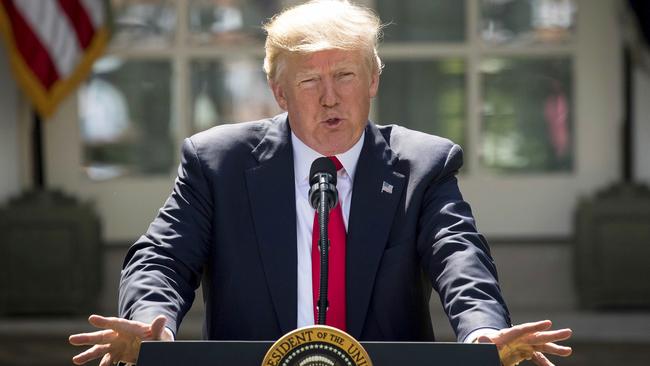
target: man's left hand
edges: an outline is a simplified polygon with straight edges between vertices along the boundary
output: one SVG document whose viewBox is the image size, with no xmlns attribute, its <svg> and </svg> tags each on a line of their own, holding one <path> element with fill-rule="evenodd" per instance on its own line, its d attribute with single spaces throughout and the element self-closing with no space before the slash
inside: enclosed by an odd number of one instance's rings
<svg viewBox="0 0 650 366">
<path fill-rule="evenodd" d="M 565 340 L 571 337 L 572 333 L 571 329 L 549 330 L 552 325 L 550 320 L 530 323 L 526 323 L 503 329 L 492 334 L 479 336 L 476 342 L 483 343 L 494 343 L 497 347 L 502 365 L 507 366 L 513 366 L 518 364 L 524 360 L 532 360 L 537 366 L 554 366 L 543 354 L 551 354 L 559 356 L 566 357 L 572 353 L 572 348 L 558 345 L 554 342 Z"/>
</svg>

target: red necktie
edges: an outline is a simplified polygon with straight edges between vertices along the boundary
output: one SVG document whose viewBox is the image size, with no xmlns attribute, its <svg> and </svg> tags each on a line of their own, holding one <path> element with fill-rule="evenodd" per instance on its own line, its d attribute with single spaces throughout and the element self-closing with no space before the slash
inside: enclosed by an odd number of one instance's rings
<svg viewBox="0 0 650 366">
<path fill-rule="evenodd" d="M 345 262 L 346 252 L 346 232 L 340 203 L 339 203 L 330 211 L 328 227 L 328 232 L 330 241 L 329 254 L 329 268 L 328 291 L 329 307 L 326 314 L 326 325 L 332 326 L 345 331 L 346 329 L 346 308 L 345 273 L 346 266 Z M 318 212 L 316 212 L 312 231 L 312 276 L 314 315 L 315 322 L 317 322 L 318 316 L 317 304 L 319 295 L 320 275 L 320 253 L 318 247 L 320 235 L 319 236 Z M 336 157 L 329 157 L 334 163 L 338 171 L 342 169 L 342 165 Z"/>
</svg>

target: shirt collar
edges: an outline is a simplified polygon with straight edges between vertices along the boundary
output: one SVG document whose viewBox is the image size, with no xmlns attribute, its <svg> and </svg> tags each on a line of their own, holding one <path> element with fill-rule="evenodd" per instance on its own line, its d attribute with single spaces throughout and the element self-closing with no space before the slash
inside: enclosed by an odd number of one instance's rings
<svg viewBox="0 0 650 366">
<path fill-rule="evenodd" d="M 292 130 L 291 134 L 294 162 L 294 171 L 296 179 L 296 182 L 308 181 L 310 168 L 312 163 L 316 158 L 324 156 L 311 148 L 301 141 Z M 365 131 L 364 131 L 358 141 L 347 151 L 341 154 L 335 155 L 341 163 L 345 171 L 350 177 L 353 182 L 356 168 L 365 137 Z"/>
</svg>

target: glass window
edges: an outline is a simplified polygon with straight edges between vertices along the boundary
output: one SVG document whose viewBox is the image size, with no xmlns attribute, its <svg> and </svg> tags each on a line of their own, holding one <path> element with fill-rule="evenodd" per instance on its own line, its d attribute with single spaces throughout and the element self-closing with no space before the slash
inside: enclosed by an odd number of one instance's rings
<svg viewBox="0 0 650 366">
<path fill-rule="evenodd" d="M 462 59 L 454 58 L 452 59 L 425 61 L 388 61 L 382 74 L 377 104 L 377 108 L 381 124 L 395 123 L 414 129 L 448 138 L 464 146 L 465 139 L 464 126 L 466 107 L 465 76 L 465 63 Z"/>
<path fill-rule="evenodd" d="M 483 104 L 481 110 L 481 160 L 484 166 L 500 171 L 521 172 L 554 172 L 571 170 L 573 160 L 573 111 L 571 61 L 567 56 L 560 58 L 536 59 L 494 58 L 482 60 L 481 69 L 483 77 Z"/>
<path fill-rule="evenodd" d="M 396 45 L 408 46 L 409 42 L 422 43 L 412 48 L 422 51 L 415 60 L 405 53 L 389 53 L 375 105 L 379 124 L 395 123 L 448 138 L 459 144 L 485 167 L 500 172 L 554 172 L 571 170 L 573 165 L 572 54 L 564 48 L 559 49 L 561 56 L 534 59 L 508 56 L 513 48 L 518 56 L 542 43 L 550 45 L 574 42 L 577 0 L 411 0 L 407 1 L 375 0 L 360 3 L 374 5 L 386 26 L 384 38 L 387 48 Z M 170 128 L 172 110 L 189 117 L 179 128 L 183 131 L 198 132 L 219 124 L 259 119 L 281 112 L 267 85 L 260 56 L 240 56 L 257 47 L 262 51 L 264 36 L 261 25 L 280 9 L 303 2 L 298 0 L 112 0 L 115 28 L 112 46 L 125 47 L 131 52 L 128 59 L 106 58 L 97 63 L 91 80 L 82 92 L 81 112 L 86 167 L 94 178 L 131 174 L 167 174 L 175 157 Z M 189 71 L 187 79 L 178 79 L 171 90 L 171 64 Z M 466 35 L 469 21 L 478 21 L 478 43 Z M 181 23 L 188 28 L 180 31 L 188 37 L 177 37 L 177 8 L 184 18 Z M 163 61 L 149 61 L 161 57 L 152 47 L 172 50 Z M 468 95 L 482 95 L 479 106 L 469 106 Z M 209 52 L 224 44 L 233 53 Z M 487 55 L 493 46 L 503 52 L 498 58 Z M 181 103 L 174 104 L 170 95 L 177 95 L 186 92 Z M 467 125 L 478 132 L 475 140 L 468 138 Z M 478 10 L 478 19 L 468 19 L 468 10 Z M 459 43 L 452 50 L 442 43 Z M 469 115 L 470 108 L 481 112 L 476 115 Z"/>
<path fill-rule="evenodd" d="M 200 43 L 235 43 L 256 41 L 263 42 L 264 38 L 264 33 L 262 29 L 262 24 L 280 9 L 277 1 L 269 0 L 193 0 L 189 2 L 188 17 L 188 22 L 193 41 Z"/>
<path fill-rule="evenodd" d="M 111 44 L 118 47 L 135 46 L 140 47 L 163 46 L 171 44 L 173 42 L 176 30 L 176 10 L 173 1 L 157 0 L 112 0 L 111 2 L 113 13 L 113 18 L 114 26 Z"/>
<path fill-rule="evenodd" d="M 169 174 L 174 163 L 175 146 L 171 131 L 171 66 L 169 61 L 152 61 L 124 60 L 114 57 L 105 57 L 94 64 L 92 75 L 79 92 L 79 108 L 83 148 L 83 163 L 88 176 L 94 180 L 102 180 L 124 175 L 153 174 Z"/>
<path fill-rule="evenodd" d="M 555 43 L 569 41 L 574 34 L 577 6 L 574 0 L 481 0 L 481 13 L 480 36 L 483 41 L 491 43 L 505 43 L 520 44 L 544 42 L 549 43 Z"/>
<path fill-rule="evenodd" d="M 241 58 L 218 61 L 192 61 L 191 66 L 191 114 L 192 126 L 194 133 L 219 124 L 255 120 L 271 116 L 281 112 L 266 81 L 266 76 L 262 70 L 262 59 Z"/>
<path fill-rule="evenodd" d="M 465 40 L 465 1 L 453 0 L 411 0 L 407 1 L 379 0 L 377 4 L 377 10 L 383 22 L 389 24 L 384 30 L 384 41 L 426 41 L 449 42 L 460 42 Z"/>
</svg>

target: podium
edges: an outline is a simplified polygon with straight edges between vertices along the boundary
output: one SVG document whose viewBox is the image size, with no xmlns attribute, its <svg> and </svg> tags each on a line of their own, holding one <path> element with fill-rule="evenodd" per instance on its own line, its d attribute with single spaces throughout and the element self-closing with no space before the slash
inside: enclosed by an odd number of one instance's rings
<svg viewBox="0 0 650 366">
<path fill-rule="evenodd" d="M 166 366 L 189 365 L 199 366 L 208 365 L 214 366 L 225 365 L 250 366 L 260 366 L 266 353 L 274 343 L 270 341 L 185 341 L 163 342 L 142 342 L 137 366 Z M 441 343 L 428 342 L 360 342 L 371 357 L 374 366 L 410 365 L 409 366 L 499 366 L 500 362 L 495 344 L 487 344 Z"/>
</svg>

